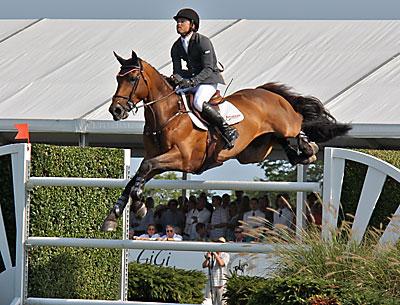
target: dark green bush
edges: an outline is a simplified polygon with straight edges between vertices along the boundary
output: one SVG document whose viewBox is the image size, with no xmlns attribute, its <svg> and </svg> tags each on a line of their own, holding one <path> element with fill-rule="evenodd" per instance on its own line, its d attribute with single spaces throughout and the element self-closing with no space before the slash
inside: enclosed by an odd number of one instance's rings
<svg viewBox="0 0 400 305">
<path fill-rule="evenodd" d="M 385 295 L 380 291 L 356 287 L 349 283 L 339 283 L 321 279 L 310 278 L 305 275 L 304 276 L 288 277 L 279 277 L 267 279 L 252 277 L 244 277 L 232 276 L 228 281 L 227 290 L 226 294 L 228 305 L 298 305 L 319 304 L 310 302 L 317 296 L 321 299 L 328 300 L 331 302 L 322 304 L 359 305 L 400 305 L 400 300 L 392 296 Z"/>
<path fill-rule="evenodd" d="M 246 305 L 251 296 L 261 289 L 267 284 L 267 280 L 263 278 L 258 277 L 244 276 L 237 276 L 236 274 L 232 274 L 229 278 L 227 282 L 226 288 L 225 297 L 228 301 L 228 305 Z"/>
<path fill-rule="evenodd" d="M 201 271 L 189 271 L 167 267 L 163 267 L 146 264 L 131 263 L 129 266 L 129 285 L 128 300 L 143 301 L 177 303 L 193 303 L 198 304 L 202 303 L 204 296 L 203 290 L 207 280 L 206 276 Z"/>
<path fill-rule="evenodd" d="M 114 299 L 119 299 L 120 266 L 121 250 L 98 249 L 38 247 L 30 250 L 29 275 L 29 295 L 39 297 Z M 67 187 L 36 187 L 31 194 L 30 223 L 30 236 L 48 236 L 98 238 L 122 238 L 121 228 L 115 233 L 106 233 L 100 232 L 100 227 L 114 201 L 119 196 L 121 189 Z M 33 145 L 32 152 L 31 176 L 95 177 L 112 178 L 122 178 L 123 172 L 123 150 L 96 148 L 62 147 L 43 145 Z"/>
</svg>

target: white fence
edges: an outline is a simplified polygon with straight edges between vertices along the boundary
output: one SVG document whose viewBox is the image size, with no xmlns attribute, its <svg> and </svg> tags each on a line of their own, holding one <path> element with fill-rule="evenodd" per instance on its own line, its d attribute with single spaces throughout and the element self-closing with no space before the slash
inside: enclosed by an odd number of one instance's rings
<svg viewBox="0 0 400 305">
<path fill-rule="evenodd" d="M 12 266 L 7 243 L 3 219 L 0 213 L 0 251 L 7 270 L 0 274 L 0 286 L 2 293 L 0 297 L 0 304 L 140 304 L 136 302 L 126 302 L 127 280 L 127 265 L 126 252 L 123 253 L 122 261 L 121 288 L 121 297 L 120 301 L 47 299 L 39 298 L 27 298 L 27 248 L 35 246 L 61 246 L 132 249 L 176 250 L 183 251 L 216 251 L 256 253 L 267 253 L 273 250 L 273 246 L 260 244 L 220 244 L 189 242 L 148 242 L 127 240 L 127 218 L 124 214 L 125 223 L 123 240 L 117 240 L 36 237 L 28 237 L 27 233 L 29 218 L 29 202 L 28 189 L 35 186 L 87 186 L 123 188 L 128 180 L 120 179 L 62 178 L 58 177 L 47 178 L 41 177 L 29 177 L 30 146 L 26 144 L 15 144 L 7 146 L 0 147 L 0 156 L 10 154 L 12 159 L 15 207 L 17 230 L 17 252 L 16 265 Z M 384 162 L 366 155 L 347 150 L 329 148 L 325 149 L 325 158 L 323 198 L 324 203 L 323 226 L 323 233 L 329 238 L 329 229 L 336 225 L 343 177 L 345 160 L 348 159 L 367 164 L 369 167 L 360 199 L 360 205 L 357 211 L 354 225 L 355 235 L 358 240 L 362 238 L 373 208 L 380 193 L 386 175 L 392 176 L 395 180 L 400 181 L 400 175 L 399 170 Z M 217 181 L 172 181 L 152 180 L 146 187 L 177 189 L 228 189 L 282 191 L 318 191 L 320 187 L 319 183 L 301 182 L 239 182 Z M 400 207 L 382 237 L 382 241 L 397 241 L 399 231 L 395 229 L 399 224 Z M 126 161 L 130 154 L 126 154 Z"/>
</svg>

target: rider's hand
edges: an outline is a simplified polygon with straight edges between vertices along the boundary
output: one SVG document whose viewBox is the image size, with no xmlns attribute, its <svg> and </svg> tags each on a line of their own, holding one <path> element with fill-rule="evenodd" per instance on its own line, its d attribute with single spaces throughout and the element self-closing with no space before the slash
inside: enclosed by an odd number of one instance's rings
<svg viewBox="0 0 400 305">
<path fill-rule="evenodd" d="M 193 82 L 189 79 L 183 79 L 178 82 L 179 87 L 182 89 L 193 87 Z"/>
<path fill-rule="evenodd" d="M 184 79 L 183 78 L 181 75 L 177 74 L 173 74 L 171 77 L 171 78 L 175 83 L 176 84 L 177 84 Z"/>
</svg>

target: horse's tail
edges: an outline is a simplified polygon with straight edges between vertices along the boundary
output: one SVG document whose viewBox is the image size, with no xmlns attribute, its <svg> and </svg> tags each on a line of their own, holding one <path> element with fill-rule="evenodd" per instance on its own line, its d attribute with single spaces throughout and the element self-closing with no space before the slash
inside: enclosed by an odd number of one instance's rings
<svg viewBox="0 0 400 305">
<path fill-rule="evenodd" d="M 327 141 L 338 136 L 345 135 L 351 128 L 350 124 L 338 123 L 336 120 L 324 107 L 322 103 L 318 98 L 311 96 L 303 96 L 293 92 L 289 87 L 283 84 L 275 83 L 267 83 L 256 88 L 264 89 L 270 91 L 279 95 L 286 99 L 290 103 L 294 110 L 303 116 L 302 129 L 312 142 L 313 141 L 319 143 Z"/>
</svg>

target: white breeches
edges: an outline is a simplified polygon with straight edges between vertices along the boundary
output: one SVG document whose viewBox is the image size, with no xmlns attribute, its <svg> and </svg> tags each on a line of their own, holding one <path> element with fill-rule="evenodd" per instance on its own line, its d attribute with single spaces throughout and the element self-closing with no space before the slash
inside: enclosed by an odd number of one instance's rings
<svg viewBox="0 0 400 305">
<path fill-rule="evenodd" d="M 202 111 L 203 104 L 204 102 L 208 102 L 215 93 L 217 89 L 217 84 L 200 84 L 192 89 L 191 91 L 195 94 L 193 104 L 194 102 L 194 106 L 198 111 Z"/>
</svg>

